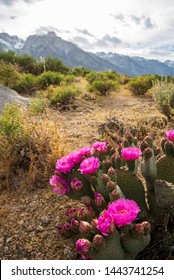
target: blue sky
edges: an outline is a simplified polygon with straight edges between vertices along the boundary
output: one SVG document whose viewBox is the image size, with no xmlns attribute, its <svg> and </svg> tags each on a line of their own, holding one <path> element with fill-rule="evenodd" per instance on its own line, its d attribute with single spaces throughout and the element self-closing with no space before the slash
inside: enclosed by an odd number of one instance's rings
<svg viewBox="0 0 174 280">
<path fill-rule="evenodd" d="M 6 32 L 12 35 L 17 35 L 23 39 L 32 34 L 39 33 L 41 34 L 48 31 L 55 31 L 57 35 L 66 40 L 73 42 L 86 51 L 96 51 L 113 52 L 156 59 L 163 61 L 169 59 L 174 60 L 174 1 L 172 0 L 92 0 L 0 0 L 0 32 Z"/>
</svg>

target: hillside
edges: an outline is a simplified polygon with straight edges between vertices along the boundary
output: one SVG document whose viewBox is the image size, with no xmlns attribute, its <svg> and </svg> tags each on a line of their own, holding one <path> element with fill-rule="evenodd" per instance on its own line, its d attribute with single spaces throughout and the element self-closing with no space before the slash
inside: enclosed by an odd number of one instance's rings
<svg viewBox="0 0 174 280">
<path fill-rule="evenodd" d="M 73 68 L 78 67 L 82 67 L 90 69 L 97 71 L 107 71 L 113 70 L 121 74 L 126 74 L 132 76 L 136 76 L 145 74 L 156 74 L 160 75 L 169 76 L 173 75 L 174 71 L 173 62 L 171 61 L 167 61 L 163 63 L 157 60 L 149 59 L 145 59 L 141 57 L 132 57 L 115 53 L 106 53 L 102 52 L 98 53 L 93 53 L 85 51 L 80 48 L 76 45 L 57 36 L 55 32 L 48 32 L 47 34 L 41 35 L 37 34 L 29 36 L 25 41 L 21 39 L 16 36 L 11 36 L 6 33 L 0 33 L 0 49 L 5 51 L 9 50 L 13 50 L 19 54 L 29 54 L 40 60 L 41 59 L 49 56 L 54 58 L 55 57 L 61 59 L 64 64 Z"/>
</svg>

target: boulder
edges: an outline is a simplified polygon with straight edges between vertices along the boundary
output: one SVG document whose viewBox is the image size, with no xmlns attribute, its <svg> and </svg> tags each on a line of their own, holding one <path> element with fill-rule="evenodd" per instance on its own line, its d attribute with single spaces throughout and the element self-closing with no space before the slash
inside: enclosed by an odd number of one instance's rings
<svg viewBox="0 0 174 280">
<path fill-rule="evenodd" d="M 24 106 L 28 106 L 30 103 L 30 99 L 21 96 L 15 91 L 7 87 L 0 85 L 0 113 L 2 113 L 4 109 L 6 104 L 18 103 Z"/>
</svg>

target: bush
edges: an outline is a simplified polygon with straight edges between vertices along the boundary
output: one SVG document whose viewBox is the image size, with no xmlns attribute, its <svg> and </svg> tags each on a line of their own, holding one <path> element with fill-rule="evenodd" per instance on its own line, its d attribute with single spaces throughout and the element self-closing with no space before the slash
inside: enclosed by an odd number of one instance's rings
<svg viewBox="0 0 174 280">
<path fill-rule="evenodd" d="M 65 76 L 59 73 L 48 71 L 49 72 L 44 72 L 44 73 L 37 77 L 36 82 L 36 84 L 38 88 L 45 88 L 49 86 L 50 85 L 60 85 L 61 81 L 63 81 L 64 77 Z"/>
<path fill-rule="evenodd" d="M 93 90 L 97 90 L 101 95 L 105 95 L 111 91 L 114 90 L 118 89 L 118 83 L 117 81 L 113 81 L 108 79 L 107 80 L 97 79 L 99 80 L 94 80 L 92 84 L 92 88 Z"/>
<path fill-rule="evenodd" d="M 36 80 L 36 76 L 33 75 L 33 74 L 27 73 L 29 74 L 22 74 L 20 77 L 20 78 L 18 85 L 14 88 L 20 93 L 28 93 L 32 92 L 35 88 Z"/>
<path fill-rule="evenodd" d="M 56 87 L 49 96 L 48 96 L 51 102 L 51 105 L 55 106 L 55 105 L 59 104 L 60 106 L 69 104 L 70 101 L 75 98 L 75 96 L 81 92 L 82 91 L 78 88 L 74 86 L 61 85 L 63 86 L 59 87 Z"/>
<path fill-rule="evenodd" d="M 30 186 L 33 188 L 35 186 L 43 186 L 48 184 L 48 180 L 53 170 L 57 156 L 58 155 L 63 155 L 65 146 L 64 147 L 65 140 L 60 137 L 58 126 L 57 127 L 58 120 L 55 116 L 53 121 L 46 114 L 42 116 L 42 118 L 29 114 L 25 111 L 23 111 L 16 106 L 18 105 L 8 105 L 5 111 L 0 117 L 0 170 L 1 186 L 8 187 L 13 187 L 22 185 L 26 188 Z"/>
<path fill-rule="evenodd" d="M 70 84 L 74 82 L 75 80 L 75 76 L 71 74 L 72 75 L 66 75 L 64 79 L 64 83 L 66 84 Z"/>
<path fill-rule="evenodd" d="M 156 101 L 161 112 L 170 118 L 170 117 L 174 115 L 174 84 L 173 82 L 169 82 L 169 84 L 167 78 L 166 80 L 160 81 L 156 81 L 152 89 L 152 94 L 155 101 Z"/>
<path fill-rule="evenodd" d="M 29 112 L 31 112 L 31 114 L 36 115 L 36 114 L 45 113 L 47 108 L 49 107 L 50 103 L 48 99 L 46 98 L 36 98 L 32 100 L 31 99 L 31 103 L 29 107 Z"/>
<path fill-rule="evenodd" d="M 4 84 L 3 85 L 8 87 L 14 89 L 16 88 L 20 80 L 20 74 L 12 64 L 8 64 L 6 63 L 2 60 L 0 60 L 0 83 Z"/>
<path fill-rule="evenodd" d="M 148 89 L 149 90 L 152 86 L 153 84 L 153 82 L 156 78 L 152 75 L 148 75 L 150 76 L 141 76 L 133 78 L 128 82 L 127 87 L 132 93 L 138 95 L 142 95 L 146 93 Z"/>
</svg>

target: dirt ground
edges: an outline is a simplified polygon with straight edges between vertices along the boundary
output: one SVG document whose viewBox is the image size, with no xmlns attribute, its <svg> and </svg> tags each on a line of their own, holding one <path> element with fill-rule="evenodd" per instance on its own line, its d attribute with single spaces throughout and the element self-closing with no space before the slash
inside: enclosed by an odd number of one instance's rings
<svg viewBox="0 0 174 280">
<path fill-rule="evenodd" d="M 59 197 L 53 193 L 48 181 L 47 187 L 36 189 L 28 190 L 27 187 L 14 190 L 4 190 L 0 195 L 0 258 L 3 259 L 57 259 L 76 259 L 76 255 L 73 247 L 71 241 L 62 239 L 55 228 L 59 223 L 63 222 L 64 212 L 69 208 L 77 205 L 77 203 L 65 197 Z M 133 125 L 139 122 L 147 120 L 150 118 L 156 118 L 160 120 L 164 118 L 158 110 L 156 105 L 150 96 L 144 96 L 142 97 L 134 96 L 126 89 L 122 86 L 119 92 L 114 92 L 107 96 L 101 96 L 87 92 L 85 81 L 80 81 L 79 84 L 83 89 L 83 94 L 76 99 L 72 108 L 68 108 L 69 110 L 60 111 L 50 110 L 48 113 L 50 118 L 54 118 L 55 114 L 59 117 L 59 121 L 58 125 L 62 134 L 65 135 L 68 150 L 75 150 L 91 143 L 97 139 L 101 139 L 101 134 L 99 127 L 113 118 L 117 119 L 125 124 Z M 166 126 L 162 124 L 162 132 Z"/>
</svg>

